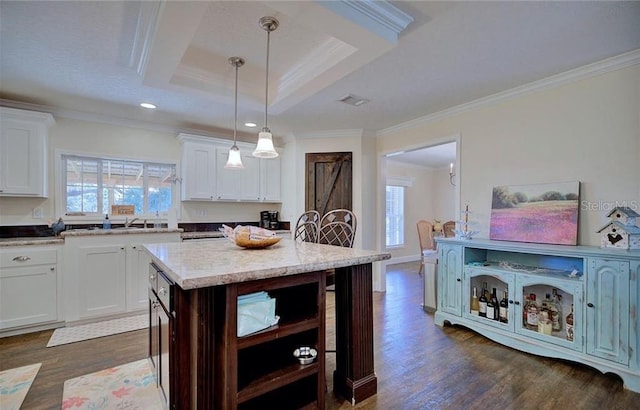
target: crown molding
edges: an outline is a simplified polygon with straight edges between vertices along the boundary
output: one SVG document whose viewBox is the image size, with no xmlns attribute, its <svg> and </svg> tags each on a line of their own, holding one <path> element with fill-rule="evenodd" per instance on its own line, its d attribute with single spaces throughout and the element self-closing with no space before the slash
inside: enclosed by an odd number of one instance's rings
<svg viewBox="0 0 640 410">
<path fill-rule="evenodd" d="M 129 67 L 134 68 L 141 77 L 145 72 L 149 54 L 154 37 L 160 12 L 164 2 L 160 1 L 155 2 L 147 1 L 140 2 L 140 5 L 134 39 L 130 56 Z"/>
<path fill-rule="evenodd" d="M 397 42 L 398 36 L 414 19 L 410 16 L 387 1 L 379 0 L 362 0 L 358 1 L 346 0 L 320 2 L 323 6 L 336 13 L 373 32 L 378 35 L 395 44 Z"/>
<path fill-rule="evenodd" d="M 377 132 L 375 137 L 383 137 L 400 131 L 407 130 L 438 120 L 450 117 L 464 112 L 502 102 L 506 100 L 526 95 L 543 90 L 557 87 L 561 85 L 597 76 L 602 74 L 640 64 L 640 49 L 629 52 L 581 67 L 540 80 L 501 92 L 450 108 L 412 120 L 386 128 Z"/>
<path fill-rule="evenodd" d="M 319 46 L 311 55 L 304 59 L 282 76 L 280 83 L 278 85 L 277 99 L 271 103 L 275 104 L 279 100 L 283 99 L 287 96 L 322 74 L 357 51 L 357 48 L 337 39 L 332 37 Z"/>
</svg>

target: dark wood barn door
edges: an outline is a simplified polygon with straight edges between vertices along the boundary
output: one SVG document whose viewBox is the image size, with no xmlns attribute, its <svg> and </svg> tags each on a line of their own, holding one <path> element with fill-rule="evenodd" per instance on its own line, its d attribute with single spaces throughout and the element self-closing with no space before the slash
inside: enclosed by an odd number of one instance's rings
<svg viewBox="0 0 640 410">
<path fill-rule="evenodd" d="M 317 210 L 322 217 L 327 211 L 335 209 L 347 209 L 352 210 L 352 152 L 335 152 L 333 153 L 306 153 L 306 163 L 305 210 Z"/>
</svg>

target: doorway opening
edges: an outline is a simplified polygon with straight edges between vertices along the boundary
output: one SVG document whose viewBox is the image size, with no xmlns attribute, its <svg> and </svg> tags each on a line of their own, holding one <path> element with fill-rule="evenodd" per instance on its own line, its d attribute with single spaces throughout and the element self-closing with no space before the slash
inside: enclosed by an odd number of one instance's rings
<svg viewBox="0 0 640 410">
<path fill-rule="evenodd" d="M 448 221 L 458 221 L 460 213 L 460 162 L 459 157 L 460 137 L 456 135 L 431 142 L 427 144 L 384 154 L 380 157 L 382 182 L 381 190 L 384 194 L 380 200 L 380 236 L 378 241 L 380 248 L 392 254 L 393 263 L 415 263 L 416 275 L 420 268 L 421 251 L 416 225 L 418 220 L 422 219 L 443 224 Z M 400 184 L 409 180 L 411 183 L 404 183 L 403 227 L 387 223 L 387 187 Z M 402 229 L 403 241 L 401 246 L 386 247 L 388 237 L 397 238 L 398 232 L 386 232 L 389 226 L 393 229 Z M 386 264 L 384 264 L 378 277 L 374 279 L 374 289 L 382 291 L 386 290 Z"/>
</svg>

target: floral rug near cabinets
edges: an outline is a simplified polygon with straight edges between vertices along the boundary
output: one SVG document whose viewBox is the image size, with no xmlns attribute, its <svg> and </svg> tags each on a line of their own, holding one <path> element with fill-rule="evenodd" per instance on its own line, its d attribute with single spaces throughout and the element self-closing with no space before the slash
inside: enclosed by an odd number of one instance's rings
<svg viewBox="0 0 640 410">
<path fill-rule="evenodd" d="M 25 398 L 42 364 L 38 363 L 32 365 L 6 370 L 0 372 L 0 409 L 5 410 L 18 410 Z"/>
<path fill-rule="evenodd" d="M 156 380 L 152 372 L 148 359 L 144 359 L 85 375 L 65 381 L 63 395 L 62 410 L 69 409 L 111 409 L 146 410 L 163 409 L 156 384 Z"/>
<path fill-rule="evenodd" d="M 149 317 L 147 313 L 142 315 L 120 318 L 78 326 L 67 327 L 56 329 L 48 342 L 47 347 L 51 347 L 60 345 L 70 343 L 132 331 L 142 329 L 148 327 L 149 323 Z"/>
</svg>

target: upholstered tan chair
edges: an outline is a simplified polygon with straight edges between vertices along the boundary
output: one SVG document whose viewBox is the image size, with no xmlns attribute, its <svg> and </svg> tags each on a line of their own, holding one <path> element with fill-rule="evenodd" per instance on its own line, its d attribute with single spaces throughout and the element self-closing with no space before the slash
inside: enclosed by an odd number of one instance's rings
<svg viewBox="0 0 640 410">
<path fill-rule="evenodd" d="M 433 236 L 433 227 L 432 223 L 426 220 L 419 220 L 417 223 L 417 228 L 420 248 L 421 258 L 421 263 L 419 272 L 420 276 L 423 273 L 425 261 L 425 257 L 436 257 L 437 253 L 435 249 L 436 249 L 436 245 Z"/>
</svg>

